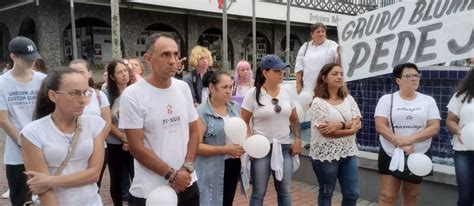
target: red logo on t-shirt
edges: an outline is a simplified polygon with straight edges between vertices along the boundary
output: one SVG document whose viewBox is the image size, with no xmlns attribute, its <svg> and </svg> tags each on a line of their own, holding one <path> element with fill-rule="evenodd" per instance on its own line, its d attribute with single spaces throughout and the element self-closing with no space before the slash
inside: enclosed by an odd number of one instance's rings
<svg viewBox="0 0 474 206">
<path fill-rule="evenodd" d="M 168 115 L 172 115 L 173 113 L 173 106 L 169 105 L 167 107 L 167 113 Z"/>
</svg>

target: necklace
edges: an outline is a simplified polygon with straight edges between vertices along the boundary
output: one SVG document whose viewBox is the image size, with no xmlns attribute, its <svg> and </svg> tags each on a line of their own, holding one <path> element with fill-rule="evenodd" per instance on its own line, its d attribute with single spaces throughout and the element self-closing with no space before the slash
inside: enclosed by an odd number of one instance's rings
<svg viewBox="0 0 474 206">
<path fill-rule="evenodd" d="M 68 151 L 71 151 L 72 137 L 70 139 L 67 135 L 55 119 L 54 119 L 52 114 L 51 113 L 51 118 L 53 121 L 53 122 L 57 127 L 63 135 L 68 141 L 69 142 Z M 75 129 L 77 126 L 77 117 L 76 120 L 76 124 Z"/>
</svg>

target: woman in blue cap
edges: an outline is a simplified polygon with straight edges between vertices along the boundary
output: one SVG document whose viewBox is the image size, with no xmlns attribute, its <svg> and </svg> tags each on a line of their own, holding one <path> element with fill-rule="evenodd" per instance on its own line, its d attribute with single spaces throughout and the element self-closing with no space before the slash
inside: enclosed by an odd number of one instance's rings
<svg viewBox="0 0 474 206">
<path fill-rule="evenodd" d="M 259 69 L 257 70 L 255 82 L 255 87 L 249 90 L 242 103 L 241 116 L 243 120 L 247 123 L 248 131 L 248 136 L 253 135 L 260 135 L 265 136 L 272 145 L 269 153 L 264 158 L 253 158 L 251 161 L 251 178 L 253 181 L 253 186 L 250 205 L 263 205 L 263 202 L 269 178 L 271 171 L 273 174 L 275 187 L 278 195 L 278 205 L 291 205 L 291 178 L 293 170 L 293 157 L 301 152 L 301 144 L 299 122 L 296 110 L 296 100 L 290 95 L 290 91 L 281 85 L 284 75 L 284 71 L 289 65 L 284 63 L 278 56 L 272 54 L 262 58 Z M 290 129 L 289 124 L 294 136 L 294 144 L 290 136 Z"/>
</svg>

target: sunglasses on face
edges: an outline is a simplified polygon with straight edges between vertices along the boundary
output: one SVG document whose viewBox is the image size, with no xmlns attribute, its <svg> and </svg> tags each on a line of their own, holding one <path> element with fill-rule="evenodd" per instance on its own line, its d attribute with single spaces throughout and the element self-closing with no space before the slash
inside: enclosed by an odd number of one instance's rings
<svg viewBox="0 0 474 206">
<path fill-rule="evenodd" d="M 280 105 L 278 105 L 279 101 L 277 98 L 273 98 L 271 101 L 271 102 L 274 106 L 274 110 L 276 113 L 280 113 L 282 109 Z"/>
</svg>

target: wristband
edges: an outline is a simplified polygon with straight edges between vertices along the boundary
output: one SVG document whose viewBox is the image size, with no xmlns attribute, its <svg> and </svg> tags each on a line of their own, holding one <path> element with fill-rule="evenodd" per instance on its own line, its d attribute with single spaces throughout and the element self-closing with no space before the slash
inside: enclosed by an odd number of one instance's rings
<svg viewBox="0 0 474 206">
<path fill-rule="evenodd" d="M 172 168 L 165 174 L 164 178 L 167 180 L 169 179 L 171 175 L 175 170 Z"/>
<path fill-rule="evenodd" d="M 170 183 L 175 183 L 176 180 L 179 174 L 179 171 L 177 171 L 176 174 L 172 180 L 169 180 Z"/>
</svg>

